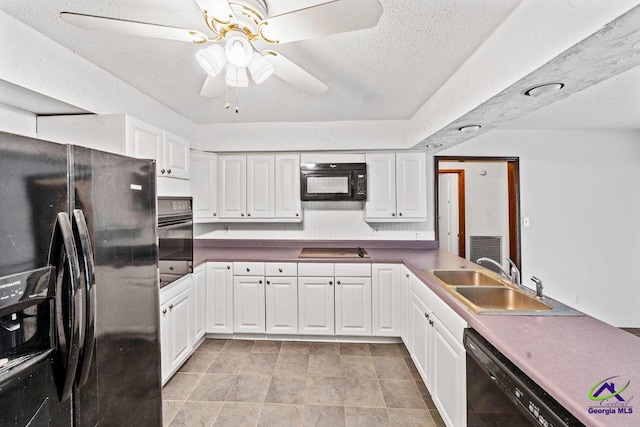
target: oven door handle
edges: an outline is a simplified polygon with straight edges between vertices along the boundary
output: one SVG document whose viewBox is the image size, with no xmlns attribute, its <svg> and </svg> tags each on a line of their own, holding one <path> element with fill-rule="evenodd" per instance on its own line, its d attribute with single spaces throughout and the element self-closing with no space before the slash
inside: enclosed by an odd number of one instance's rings
<svg viewBox="0 0 640 427">
<path fill-rule="evenodd" d="M 82 346 L 80 368 L 80 374 L 77 381 L 79 386 L 84 385 L 88 379 L 94 352 L 96 303 L 95 269 L 94 256 L 85 217 L 81 210 L 77 209 L 73 211 L 72 226 L 76 242 L 78 242 L 81 250 L 80 254 L 82 258 L 85 276 L 85 283 L 86 303 L 84 307 L 85 331 Z"/>
<path fill-rule="evenodd" d="M 66 212 L 60 212 L 57 216 L 49 254 L 49 263 L 57 266 L 57 271 L 55 283 L 55 307 L 56 345 L 58 349 L 55 365 L 55 375 L 60 401 L 63 402 L 70 398 L 76 376 L 81 344 L 83 318 L 81 310 L 83 303 L 83 292 L 79 292 L 81 279 L 82 280 L 75 242 L 69 217 Z M 62 302 L 66 298 L 69 303 L 69 310 L 66 320 Z M 64 286 L 65 272 L 67 270 L 69 278 L 68 288 Z"/>
</svg>

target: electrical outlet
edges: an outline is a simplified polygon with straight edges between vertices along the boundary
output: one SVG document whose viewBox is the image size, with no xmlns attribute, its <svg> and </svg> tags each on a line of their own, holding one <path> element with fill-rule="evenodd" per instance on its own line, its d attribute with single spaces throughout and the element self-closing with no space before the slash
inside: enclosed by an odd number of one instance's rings
<svg viewBox="0 0 640 427">
<path fill-rule="evenodd" d="M 576 305 L 580 305 L 581 303 L 581 296 L 582 295 L 579 294 L 575 295 L 575 303 Z"/>
<path fill-rule="evenodd" d="M 415 240 L 419 240 L 419 232 L 415 232 L 414 234 L 414 238 Z"/>
<path fill-rule="evenodd" d="M 529 227 L 530 225 L 530 218 L 528 217 L 523 217 L 522 219 L 522 223 L 523 227 Z"/>
<path fill-rule="evenodd" d="M 224 233 L 225 235 L 229 234 L 229 229 L 230 229 L 229 225 L 224 225 Z"/>
<path fill-rule="evenodd" d="M 373 225 L 371 225 L 371 229 L 370 234 L 372 236 L 380 236 L 380 230 L 379 225 L 375 224 Z"/>
</svg>

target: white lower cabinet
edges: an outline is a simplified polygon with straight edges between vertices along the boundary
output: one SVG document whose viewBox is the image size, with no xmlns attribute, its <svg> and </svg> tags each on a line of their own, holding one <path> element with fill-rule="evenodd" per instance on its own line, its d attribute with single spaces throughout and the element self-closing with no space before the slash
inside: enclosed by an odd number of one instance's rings
<svg viewBox="0 0 640 427">
<path fill-rule="evenodd" d="M 370 336 L 372 331 L 371 302 L 371 277 L 335 277 L 335 335 L 363 336 Z"/>
<path fill-rule="evenodd" d="M 431 358 L 429 353 L 431 340 L 431 330 L 428 317 L 429 313 L 427 307 L 419 297 L 412 293 L 410 301 L 410 340 L 411 344 L 409 350 L 417 369 L 421 376 L 425 384 L 430 390 L 431 379 L 430 375 L 431 371 L 429 365 Z"/>
<path fill-rule="evenodd" d="M 335 330 L 334 323 L 334 294 L 333 277 L 298 277 L 298 292 L 299 310 L 298 317 L 299 333 L 302 335 L 334 335 Z"/>
<path fill-rule="evenodd" d="M 411 303 L 410 294 L 410 273 L 407 267 L 401 264 L 400 269 L 400 308 L 401 338 L 407 349 L 411 349 L 410 334 L 410 301 Z"/>
<path fill-rule="evenodd" d="M 187 359 L 193 350 L 192 334 L 193 330 L 192 324 L 193 320 L 192 305 L 192 276 L 188 275 L 160 290 L 160 306 L 161 320 L 160 325 L 162 378 L 164 384 Z"/>
<path fill-rule="evenodd" d="M 434 316 L 432 332 L 433 352 L 433 366 L 438 368 L 432 369 L 431 390 L 434 402 L 438 408 L 443 419 L 447 425 L 456 426 L 466 426 L 466 354 L 463 344 L 458 341 L 436 316 Z"/>
<path fill-rule="evenodd" d="M 372 334 L 375 336 L 383 336 L 400 337 L 402 333 L 401 317 L 402 303 L 402 285 L 400 273 L 400 266 L 397 264 L 372 264 Z"/>
<path fill-rule="evenodd" d="M 273 277 L 267 276 L 266 281 L 266 334 L 298 334 L 298 281 L 297 277 Z"/>
<path fill-rule="evenodd" d="M 229 262 L 211 262 L 206 264 L 206 324 L 205 328 L 207 333 L 228 334 L 233 333 L 233 263 Z"/>
<path fill-rule="evenodd" d="M 192 323 L 193 327 L 192 332 L 193 341 L 194 346 L 198 341 L 204 337 L 205 331 L 206 307 L 206 265 L 201 265 L 194 270 L 193 277 L 192 307 L 193 319 Z"/>
<path fill-rule="evenodd" d="M 264 276 L 235 276 L 233 282 L 233 331 L 239 333 L 265 333 L 265 291 Z"/>
</svg>

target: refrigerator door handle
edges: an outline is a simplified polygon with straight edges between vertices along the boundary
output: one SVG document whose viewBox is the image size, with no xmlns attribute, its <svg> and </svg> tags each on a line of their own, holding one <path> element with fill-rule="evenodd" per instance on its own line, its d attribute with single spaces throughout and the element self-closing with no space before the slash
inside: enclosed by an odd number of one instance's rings
<svg viewBox="0 0 640 427">
<path fill-rule="evenodd" d="M 81 343 L 82 347 L 80 365 L 79 364 L 80 374 L 77 381 L 79 386 L 84 385 L 87 381 L 89 374 L 94 351 L 95 329 L 96 305 L 95 270 L 93 251 L 85 218 L 82 210 L 76 209 L 73 211 L 72 226 L 75 239 L 81 251 L 80 252 L 84 269 L 85 281 L 86 304 L 84 306 L 84 316 L 85 324 L 84 343 Z"/>
<path fill-rule="evenodd" d="M 81 331 L 83 320 L 82 314 L 79 310 L 82 304 L 82 293 L 78 291 L 81 280 L 80 267 L 77 255 L 77 249 L 73 237 L 73 233 L 68 214 L 64 212 L 58 213 L 49 254 L 49 262 L 57 267 L 55 283 L 55 307 L 56 345 L 58 349 L 58 354 L 56 358 L 55 375 L 61 403 L 70 398 L 73 387 L 77 369 L 80 349 Z M 68 271 L 69 281 L 68 292 L 63 296 L 65 271 Z M 69 306 L 66 310 L 63 303 L 66 298 Z M 68 324 L 68 336 L 65 328 Z"/>
</svg>

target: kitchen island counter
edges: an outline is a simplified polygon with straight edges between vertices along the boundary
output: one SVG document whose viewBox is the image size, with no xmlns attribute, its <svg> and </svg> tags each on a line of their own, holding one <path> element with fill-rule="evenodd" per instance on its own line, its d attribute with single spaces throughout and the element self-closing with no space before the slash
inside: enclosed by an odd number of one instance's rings
<svg viewBox="0 0 640 427">
<path fill-rule="evenodd" d="M 636 408 L 634 396 L 640 394 L 640 339 L 628 333 L 589 316 L 541 316 L 476 314 L 445 290 L 426 269 L 481 268 L 479 266 L 443 250 L 435 249 L 432 242 L 406 242 L 407 249 L 393 243 L 384 246 L 382 242 L 354 242 L 368 251 L 370 258 L 298 258 L 301 248 L 317 244 L 297 241 L 286 244 L 269 246 L 265 243 L 248 242 L 244 247 L 224 246 L 225 240 L 201 242 L 194 247 L 194 260 L 196 265 L 209 261 L 308 262 L 347 262 L 402 263 L 469 324 L 533 380 L 587 426 L 640 426 L 640 406 Z M 618 391 L 629 381 L 629 386 L 619 395 L 625 400 L 609 399 L 627 405 L 626 411 L 599 405 L 598 401 L 590 400 L 589 394 L 593 387 L 605 380 L 615 382 Z"/>
</svg>

